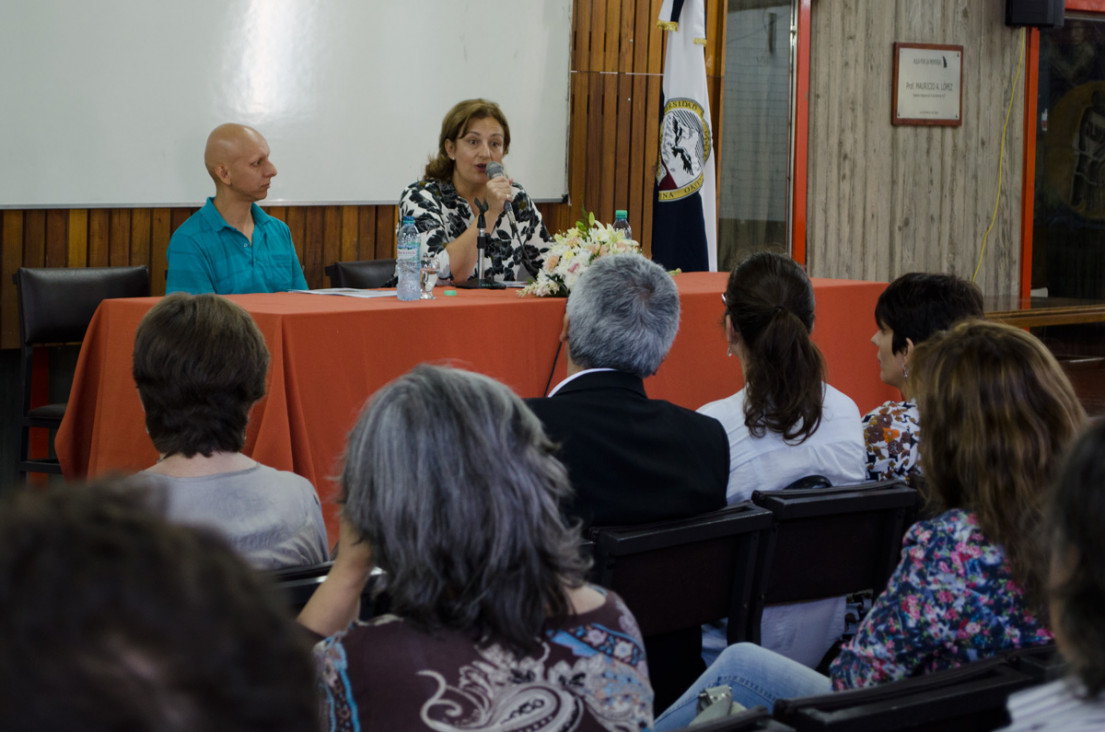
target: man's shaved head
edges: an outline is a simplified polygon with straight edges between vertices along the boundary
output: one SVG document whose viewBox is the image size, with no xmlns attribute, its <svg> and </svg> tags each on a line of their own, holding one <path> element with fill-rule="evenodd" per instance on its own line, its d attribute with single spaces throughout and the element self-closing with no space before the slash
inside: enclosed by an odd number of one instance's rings
<svg viewBox="0 0 1105 732">
<path fill-rule="evenodd" d="M 254 128 L 235 123 L 225 123 L 215 128 L 210 134 L 207 140 L 204 157 L 205 166 L 212 178 L 218 181 L 214 168 L 221 163 L 228 164 L 241 155 L 247 142 L 258 142 L 267 144 L 263 136 Z"/>
</svg>

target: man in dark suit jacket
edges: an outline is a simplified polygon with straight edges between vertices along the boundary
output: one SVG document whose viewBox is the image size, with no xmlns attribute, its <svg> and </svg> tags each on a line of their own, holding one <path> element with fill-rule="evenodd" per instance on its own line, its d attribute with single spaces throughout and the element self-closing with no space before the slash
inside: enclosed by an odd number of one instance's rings
<svg viewBox="0 0 1105 732">
<path fill-rule="evenodd" d="M 567 466 L 576 496 L 563 510 L 567 516 L 581 518 L 585 526 L 640 523 L 691 516 L 723 507 L 729 471 L 728 437 L 718 421 L 663 400 L 648 399 L 642 379 L 655 373 L 672 345 L 679 323 L 679 296 L 673 280 L 660 266 L 639 255 L 615 255 L 596 260 L 578 280 L 569 297 L 561 337 L 568 349 L 568 377 L 546 397 L 526 401 L 543 423 L 550 438 L 561 446 L 560 457 Z"/>
<path fill-rule="evenodd" d="M 662 400 L 648 399 L 642 380 L 656 372 L 668 352 L 678 329 L 680 304 L 676 284 L 663 268 L 639 255 L 612 255 L 598 260 L 582 274 L 569 295 L 561 338 L 568 350 L 568 377 L 545 398 L 526 400 L 545 426 L 548 436 L 562 447 L 559 456 L 567 466 L 575 497 L 562 509 L 569 518 L 581 518 L 585 526 L 641 523 L 692 516 L 725 506 L 729 468 L 728 435 L 717 420 Z M 667 707 L 706 669 L 701 657 L 701 632 L 697 627 L 644 638 L 657 712 Z M 667 579 L 657 577 L 658 592 Z"/>
</svg>

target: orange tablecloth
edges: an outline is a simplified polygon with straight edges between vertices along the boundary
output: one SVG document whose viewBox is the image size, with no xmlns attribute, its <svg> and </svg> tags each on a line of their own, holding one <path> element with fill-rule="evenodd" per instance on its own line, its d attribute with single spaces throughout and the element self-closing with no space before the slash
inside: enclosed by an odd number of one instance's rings
<svg viewBox="0 0 1105 732">
<path fill-rule="evenodd" d="M 303 475 L 317 487 L 332 538 L 336 538 L 335 482 L 345 438 L 366 398 L 384 384 L 423 361 L 452 364 L 497 377 L 522 397 L 542 396 L 556 354 L 565 300 L 519 297 L 516 291 L 459 291 L 455 297 L 444 297 L 439 287 L 436 300 L 403 304 L 391 298 L 370 300 L 292 293 L 230 296 L 253 315 L 272 353 L 268 394 L 251 412 L 245 451 L 261 463 Z M 66 477 L 72 480 L 117 471 L 133 472 L 152 465 L 158 456 L 145 432 L 143 415 L 130 371 L 134 332 L 142 316 L 159 298 L 105 300 L 94 317 L 81 350 L 66 416 L 54 442 Z M 726 273 L 684 273 L 677 277 L 682 306 L 681 326 L 669 358 L 645 384 L 650 395 L 693 408 L 735 392 L 742 383 L 738 359 L 727 357 L 721 321 Z M 873 329 L 873 308 L 884 283 L 814 279 L 817 307 L 814 335 L 828 362 L 828 381 L 854 399 L 863 413 L 898 393 L 880 382 L 874 348 L 868 341 Z M 560 356 L 552 384 L 565 377 L 564 356 Z"/>
</svg>

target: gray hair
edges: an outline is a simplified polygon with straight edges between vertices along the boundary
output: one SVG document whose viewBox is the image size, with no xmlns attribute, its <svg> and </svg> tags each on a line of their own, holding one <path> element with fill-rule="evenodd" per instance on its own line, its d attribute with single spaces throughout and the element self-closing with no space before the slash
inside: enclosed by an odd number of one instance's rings
<svg viewBox="0 0 1105 732">
<path fill-rule="evenodd" d="M 643 378 L 654 374 L 668 353 L 679 327 L 680 303 L 677 289 L 671 276 L 659 265 L 638 254 L 621 254 L 599 258 L 582 274 L 573 288 L 567 302 L 569 352 L 573 362 L 584 368 L 611 368 L 635 374 Z"/>
<path fill-rule="evenodd" d="M 503 641 L 516 652 L 533 650 L 546 620 L 570 614 L 564 586 L 581 587 L 588 564 L 581 556 L 579 529 L 564 526 L 558 505 L 571 491 L 565 467 L 553 456 L 553 448 L 536 416 L 505 386 L 488 377 L 456 369 L 423 364 L 385 386 L 370 399 L 348 439 L 341 485 L 342 512 L 370 545 L 375 563 L 388 573 L 392 611 L 424 629 L 447 627 L 469 632 L 478 642 Z"/>
</svg>

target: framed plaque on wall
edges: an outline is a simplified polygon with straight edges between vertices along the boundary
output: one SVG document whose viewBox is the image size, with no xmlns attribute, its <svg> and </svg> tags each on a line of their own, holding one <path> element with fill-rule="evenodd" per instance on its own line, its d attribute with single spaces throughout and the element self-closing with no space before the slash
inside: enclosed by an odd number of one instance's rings
<svg viewBox="0 0 1105 732">
<path fill-rule="evenodd" d="M 891 121 L 893 125 L 918 125 L 961 126 L 963 46 L 897 42 L 893 44 L 894 59 Z"/>
</svg>

